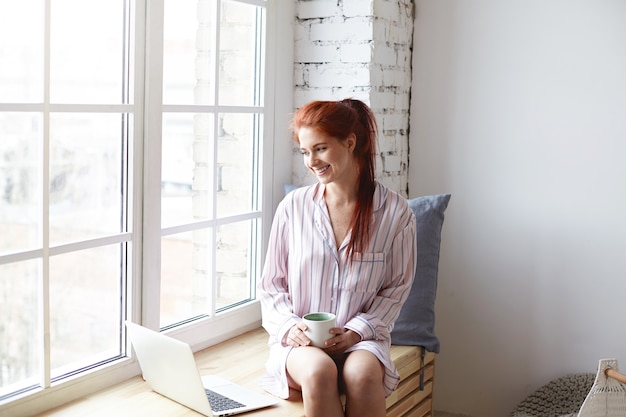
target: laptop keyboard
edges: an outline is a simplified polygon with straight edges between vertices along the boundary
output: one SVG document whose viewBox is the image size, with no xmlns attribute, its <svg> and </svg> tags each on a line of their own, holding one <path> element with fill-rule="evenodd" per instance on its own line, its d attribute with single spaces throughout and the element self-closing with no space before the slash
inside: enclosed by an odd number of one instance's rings
<svg viewBox="0 0 626 417">
<path fill-rule="evenodd" d="M 206 394 L 208 399 L 211 406 L 212 411 L 217 412 L 235 408 L 243 407 L 244 405 L 230 398 L 224 396 L 208 389 L 205 389 Z"/>
</svg>

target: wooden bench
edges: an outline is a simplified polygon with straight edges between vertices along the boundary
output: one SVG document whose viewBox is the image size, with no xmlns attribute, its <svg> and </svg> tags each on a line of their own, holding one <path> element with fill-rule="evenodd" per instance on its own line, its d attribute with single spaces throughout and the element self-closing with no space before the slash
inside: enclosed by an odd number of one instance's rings
<svg viewBox="0 0 626 417">
<path fill-rule="evenodd" d="M 39 415 L 39 417 L 111 417 L 134 417 L 140 415 L 155 417 L 197 417 L 199 414 L 152 391 L 139 375 L 114 386 Z M 258 382 L 265 372 L 264 365 L 268 354 L 267 335 L 263 329 L 259 328 L 199 352 L 195 356 L 201 374 L 216 374 L 232 380 L 257 391 L 262 392 Z M 433 417 L 432 403 L 435 354 L 429 352 L 422 358 L 421 348 L 410 346 L 392 346 L 392 357 L 402 378 L 399 387 L 387 400 L 387 417 Z M 304 417 L 302 399 L 296 395 L 293 400 L 280 400 L 276 406 L 244 414 L 251 417 Z M 423 377 L 423 390 L 419 389 Z"/>
</svg>

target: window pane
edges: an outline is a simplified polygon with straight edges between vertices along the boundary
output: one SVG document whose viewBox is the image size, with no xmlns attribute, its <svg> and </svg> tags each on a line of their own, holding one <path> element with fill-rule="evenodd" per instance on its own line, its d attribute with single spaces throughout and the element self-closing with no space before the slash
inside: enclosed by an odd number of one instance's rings
<svg viewBox="0 0 626 417">
<path fill-rule="evenodd" d="M 0 181 L 0 237 L 0 254 L 41 247 L 42 212 L 41 174 L 41 164 L 42 118 L 40 114 L 28 113 L 0 113 Z"/>
<path fill-rule="evenodd" d="M 217 217 L 223 217 L 254 211 L 256 207 L 255 199 L 259 179 L 258 163 L 259 151 L 257 141 L 259 131 L 258 116 L 247 114 L 221 114 L 220 119 L 220 126 L 218 140 L 217 189 Z"/>
<path fill-rule="evenodd" d="M 265 12 L 263 8 L 245 4 L 232 2 L 223 2 L 220 30 L 220 49 L 219 100 L 221 105 L 258 105 L 260 100 L 260 78 L 261 36 L 260 17 Z"/>
<path fill-rule="evenodd" d="M 217 309 L 221 309 L 239 302 L 248 300 L 252 298 L 252 294 L 257 255 L 254 252 L 256 245 L 256 220 L 225 225 L 218 228 L 217 233 L 216 275 L 217 279 Z"/>
<path fill-rule="evenodd" d="M 121 132 L 123 124 L 121 114 L 97 114 L 82 113 L 78 114 L 51 114 L 50 167 L 50 238 L 52 244 L 120 233 L 123 213 L 121 186 L 123 165 Z"/>
<path fill-rule="evenodd" d="M 0 396 L 34 385 L 39 383 L 39 358 L 41 354 L 40 333 L 39 306 L 41 302 L 39 295 L 39 284 L 41 277 L 41 260 L 36 260 L 22 262 L 18 262 L 0 266 L 0 307 L 2 312 L 0 316 Z"/>
<path fill-rule="evenodd" d="M 196 220 L 209 219 L 213 211 L 211 195 L 214 189 L 213 182 L 213 152 L 214 144 L 212 138 L 214 134 L 214 114 L 188 114 L 163 114 L 162 163 L 162 223 L 163 227 L 182 224 Z"/>
<path fill-rule="evenodd" d="M 212 229 L 203 229 L 192 232 L 167 236 L 162 239 L 161 317 L 160 326 L 165 327 L 194 318 L 210 314 L 213 290 L 212 277 L 216 277 L 215 292 L 216 310 L 222 309 L 240 302 L 250 300 L 252 296 L 254 277 L 257 270 L 257 256 L 255 249 L 258 244 L 256 219 L 219 226 L 216 230 L 216 244 L 213 245 Z M 216 260 L 215 269 L 212 264 L 212 259 Z"/>
<path fill-rule="evenodd" d="M 165 327 L 196 317 L 209 314 L 211 310 L 210 303 L 212 269 L 211 262 L 212 244 L 212 229 L 202 229 L 188 233 L 184 233 L 168 236 L 162 239 L 161 272 L 161 314 L 160 327 Z"/>
<path fill-rule="evenodd" d="M 121 351 L 121 336 L 122 308 L 121 304 L 123 282 L 120 276 L 124 276 L 120 270 L 123 257 L 122 250 L 124 245 L 110 245 L 108 246 L 54 256 L 50 258 L 50 325 L 52 374 L 53 378 L 110 358 L 119 356 Z"/>
<path fill-rule="evenodd" d="M 96 1 L 74 0 L 53 0 L 51 4 L 51 39 L 50 97 L 52 103 L 106 103 L 110 104 L 123 102 L 124 58 L 125 49 L 124 42 L 124 0 L 104 0 Z M 68 20 L 68 16 L 74 17 Z"/>
<path fill-rule="evenodd" d="M 7 42 L 0 42 L 0 101 L 6 103 L 39 102 L 43 101 L 43 53 L 44 47 L 43 22 L 44 2 L 40 0 L 22 0 L 18 1 L 0 1 L 0 39 L 11 40 Z"/>
<path fill-rule="evenodd" d="M 215 55 L 215 18 L 216 12 L 215 1 L 181 0 L 165 0 L 164 34 L 163 99 L 164 104 L 199 104 L 208 105 L 214 103 Z"/>
<path fill-rule="evenodd" d="M 191 221 L 211 218 L 213 190 L 217 199 L 217 217 L 225 217 L 255 211 L 257 206 L 256 199 L 259 178 L 258 151 L 258 138 L 262 128 L 260 121 L 262 116 L 251 114 L 221 114 L 218 121 L 217 134 L 217 165 L 214 169 L 213 149 L 215 145 L 213 141 L 214 127 L 212 114 L 164 114 L 162 169 L 162 223 L 164 227 L 181 224 Z"/>
</svg>

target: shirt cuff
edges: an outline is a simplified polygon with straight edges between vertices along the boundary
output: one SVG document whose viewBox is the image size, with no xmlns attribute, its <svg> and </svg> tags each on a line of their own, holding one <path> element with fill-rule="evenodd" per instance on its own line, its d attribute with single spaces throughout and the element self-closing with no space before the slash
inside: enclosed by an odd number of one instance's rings
<svg viewBox="0 0 626 417">
<path fill-rule="evenodd" d="M 298 316 L 291 316 L 281 324 L 278 330 L 277 335 L 277 339 L 280 340 L 283 346 L 287 346 L 287 338 L 289 331 L 292 327 L 298 323 Z"/>
<path fill-rule="evenodd" d="M 360 316 L 356 316 L 347 323 L 344 327 L 346 329 L 352 330 L 361 336 L 361 341 L 368 340 L 372 340 L 376 339 L 376 335 L 375 328 L 366 320 Z"/>
</svg>

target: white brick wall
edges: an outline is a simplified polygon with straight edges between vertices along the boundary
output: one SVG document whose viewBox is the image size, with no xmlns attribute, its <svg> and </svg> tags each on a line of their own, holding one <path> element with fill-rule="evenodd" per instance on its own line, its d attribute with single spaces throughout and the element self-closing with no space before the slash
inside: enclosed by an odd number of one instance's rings
<svg viewBox="0 0 626 417">
<path fill-rule="evenodd" d="M 376 115 L 379 126 L 379 139 L 377 161 L 377 175 L 380 181 L 406 196 L 408 187 L 408 140 L 410 89 L 411 85 L 411 53 L 413 28 L 412 5 L 411 0 L 296 0 L 294 57 L 295 61 L 294 74 L 295 86 L 294 101 L 297 108 L 312 100 L 336 100 L 348 97 L 360 99 L 369 104 Z M 315 182 L 303 165 L 301 156 L 294 151 L 293 182 L 300 185 Z"/>
</svg>

